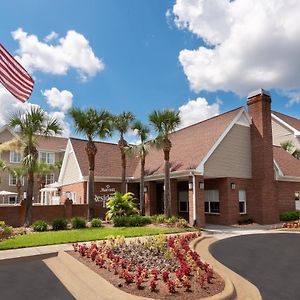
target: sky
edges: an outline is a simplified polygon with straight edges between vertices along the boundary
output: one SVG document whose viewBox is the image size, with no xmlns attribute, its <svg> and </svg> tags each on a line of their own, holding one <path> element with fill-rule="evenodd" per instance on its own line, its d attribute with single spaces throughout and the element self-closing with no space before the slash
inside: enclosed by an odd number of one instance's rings
<svg viewBox="0 0 300 300">
<path fill-rule="evenodd" d="M 37 104 L 59 120 L 64 129 L 63 136 L 76 136 L 68 111 L 71 107 L 106 109 L 115 114 L 125 111 L 132 111 L 137 118 L 148 124 L 148 115 L 151 111 L 169 108 L 180 112 L 183 127 L 246 104 L 247 95 L 252 91 L 263 88 L 271 92 L 273 109 L 300 119 L 300 0 L 234 0 L 112 0 L 64 1 L 12 0 L 1 2 L 0 19 L 0 42 L 27 70 L 36 79 L 33 93 L 27 104 L 20 103 L 0 85 L 0 125 L 4 125 L 14 112 Z M 126 138 L 133 143 L 135 136 L 131 132 Z M 115 135 L 111 140 L 118 140 Z"/>
</svg>

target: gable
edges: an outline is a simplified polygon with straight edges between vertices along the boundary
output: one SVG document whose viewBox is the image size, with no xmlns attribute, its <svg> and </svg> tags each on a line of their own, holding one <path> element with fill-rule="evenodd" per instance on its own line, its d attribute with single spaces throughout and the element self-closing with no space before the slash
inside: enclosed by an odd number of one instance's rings
<svg viewBox="0 0 300 300">
<path fill-rule="evenodd" d="M 60 184 L 65 185 L 79 182 L 83 181 L 83 179 L 81 171 L 79 167 L 77 159 L 75 154 L 70 140 L 69 139 L 67 146 L 65 154 L 63 160 L 63 162 L 59 178 L 59 180 L 58 180 Z"/>
<path fill-rule="evenodd" d="M 252 171 L 251 170 L 252 167 L 251 162 L 251 150 L 250 131 L 250 127 L 241 125 L 236 123 L 229 131 L 205 163 L 204 166 L 204 176 L 211 177 L 228 177 L 247 178 L 251 178 Z"/>
<path fill-rule="evenodd" d="M 0 132 L 0 142 L 1 144 L 5 142 L 9 141 L 15 138 L 16 136 L 12 134 L 10 130 L 7 128 L 4 129 L 4 130 Z"/>
</svg>

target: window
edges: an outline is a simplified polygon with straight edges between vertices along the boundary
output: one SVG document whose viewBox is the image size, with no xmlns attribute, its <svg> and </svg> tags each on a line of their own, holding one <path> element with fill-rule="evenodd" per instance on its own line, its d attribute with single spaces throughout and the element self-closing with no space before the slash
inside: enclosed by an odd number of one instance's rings
<svg viewBox="0 0 300 300">
<path fill-rule="evenodd" d="M 22 153 L 14 151 L 10 151 L 10 162 L 13 163 L 20 163 L 22 160 Z"/>
<path fill-rule="evenodd" d="M 17 184 L 17 177 L 11 174 L 9 174 L 9 186 L 16 186 Z M 24 177 L 21 177 L 21 183 L 23 187 L 24 184 Z"/>
<path fill-rule="evenodd" d="M 49 174 L 48 173 L 45 177 L 45 185 L 51 184 L 55 182 L 55 174 L 53 173 Z"/>
<path fill-rule="evenodd" d="M 69 192 L 71 193 L 70 198 L 72 201 L 74 205 L 76 202 L 76 193 L 74 192 Z"/>
<path fill-rule="evenodd" d="M 15 196 L 9 196 L 9 204 L 16 204 L 17 202 L 17 197 Z"/>
<path fill-rule="evenodd" d="M 48 164 L 54 164 L 55 160 L 55 153 L 51 152 L 39 152 L 39 160 L 44 162 Z"/>
<path fill-rule="evenodd" d="M 239 190 L 239 210 L 240 214 L 246 214 L 246 191 L 244 190 Z"/>
<path fill-rule="evenodd" d="M 188 195 L 188 191 L 179 191 L 178 195 L 179 207 L 179 212 L 183 212 L 185 213 L 189 211 Z"/>
<path fill-rule="evenodd" d="M 219 191 L 217 190 L 206 190 L 204 191 L 205 207 L 205 213 L 216 213 L 216 214 L 220 213 L 219 196 Z"/>
</svg>

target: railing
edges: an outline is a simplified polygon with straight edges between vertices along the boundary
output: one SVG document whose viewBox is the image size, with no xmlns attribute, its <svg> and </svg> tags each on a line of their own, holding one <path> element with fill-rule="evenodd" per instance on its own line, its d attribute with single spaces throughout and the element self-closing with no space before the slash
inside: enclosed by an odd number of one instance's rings
<svg viewBox="0 0 300 300">
<path fill-rule="evenodd" d="M 8 197 L 1 197 L 0 195 L 0 205 L 17 205 L 19 204 L 19 200 L 18 202 L 17 198 L 11 199 Z"/>
</svg>

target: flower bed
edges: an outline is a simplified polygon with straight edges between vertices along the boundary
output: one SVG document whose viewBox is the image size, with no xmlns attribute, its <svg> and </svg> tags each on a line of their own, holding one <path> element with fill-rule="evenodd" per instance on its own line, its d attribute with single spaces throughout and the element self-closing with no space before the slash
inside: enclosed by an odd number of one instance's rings
<svg viewBox="0 0 300 300">
<path fill-rule="evenodd" d="M 163 299 L 175 298 L 180 299 L 196 299 L 213 295 L 221 292 L 224 288 L 224 281 L 213 270 L 208 264 L 201 260 L 200 256 L 194 251 L 190 249 L 189 244 L 190 240 L 199 236 L 199 234 L 194 232 L 181 235 L 171 236 L 159 236 L 143 239 L 137 239 L 127 242 L 121 237 L 116 238 L 112 237 L 107 241 L 103 241 L 98 243 L 84 244 L 73 244 L 74 250 L 72 255 L 98 273 L 114 285 L 127 292 L 137 295 L 147 297 Z"/>
<path fill-rule="evenodd" d="M 283 223 L 282 227 L 284 228 L 293 229 L 299 229 L 300 227 L 300 219 L 298 220 L 293 222 Z"/>
</svg>

